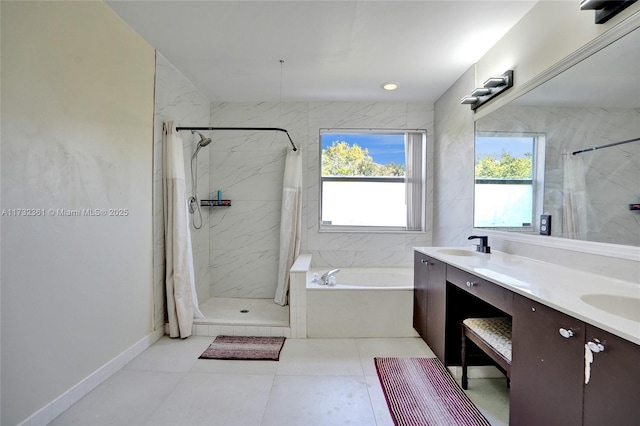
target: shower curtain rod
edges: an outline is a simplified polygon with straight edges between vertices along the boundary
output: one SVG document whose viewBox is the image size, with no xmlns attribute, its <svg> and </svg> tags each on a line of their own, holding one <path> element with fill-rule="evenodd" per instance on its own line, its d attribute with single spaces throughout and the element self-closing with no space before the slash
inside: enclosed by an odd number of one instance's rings
<svg viewBox="0 0 640 426">
<path fill-rule="evenodd" d="M 572 155 L 574 155 L 582 153 L 615 146 L 633 142 L 640 141 L 640 138 L 636 138 L 632 139 L 603 145 L 590 148 L 572 152 Z"/>
<path fill-rule="evenodd" d="M 176 131 L 189 130 L 201 131 L 214 130 L 233 130 L 266 131 L 277 131 L 284 132 L 287 136 L 292 146 L 294 152 L 298 150 L 287 130 L 282 128 L 258 127 L 176 127 Z"/>
</svg>

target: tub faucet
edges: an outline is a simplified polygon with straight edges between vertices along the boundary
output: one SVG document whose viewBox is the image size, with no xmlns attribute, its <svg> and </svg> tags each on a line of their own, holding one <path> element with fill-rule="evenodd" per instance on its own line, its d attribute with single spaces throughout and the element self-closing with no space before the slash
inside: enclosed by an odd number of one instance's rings
<svg viewBox="0 0 640 426">
<path fill-rule="evenodd" d="M 335 275 L 341 270 L 339 269 L 334 269 L 324 273 L 321 277 L 321 283 L 324 285 L 334 285 L 336 284 L 336 280 Z"/>
<path fill-rule="evenodd" d="M 491 253 L 490 248 L 488 245 L 488 237 L 486 236 L 477 236 L 473 235 L 469 237 L 468 236 L 468 240 L 476 239 L 480 239 L 482 244 L 476 245 L 476 250 L 477 252 L 486 253 Z"/>
</svg>

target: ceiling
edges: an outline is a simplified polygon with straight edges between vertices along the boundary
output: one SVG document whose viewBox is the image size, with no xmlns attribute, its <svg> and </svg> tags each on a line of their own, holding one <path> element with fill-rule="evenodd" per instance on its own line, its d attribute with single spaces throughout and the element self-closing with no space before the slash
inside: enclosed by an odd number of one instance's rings
<svg viewBox="0 0 640 426">
<path fill-rule="evenodd" d="M 433 103 L 473 64 L 537 3 L 523 0 L 499 1 L 427 1 L 212 1 L 139 1 L 113 0 L 106 2 L 114 11 L 179 70 L 201 91 L 213 101 L 242 102 L 269 101 L 397 101 Z M 388 81 L 398 82 L 399 88 L 392 92 L 382 90 L 381 85 Z"/>
</svg>

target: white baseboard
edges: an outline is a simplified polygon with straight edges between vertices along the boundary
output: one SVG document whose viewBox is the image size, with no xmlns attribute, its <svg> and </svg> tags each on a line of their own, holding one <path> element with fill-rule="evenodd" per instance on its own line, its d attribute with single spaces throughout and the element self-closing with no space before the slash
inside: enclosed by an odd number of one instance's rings
<svg viewBox="0 0 640 426">
<path fill-rule="evenodd" d="M 30 416 L 19 424 L 19 426 L 35 426 L 46 425 L 94 389 L 103 382 L 121 369 L 129 362 L 149 347 L 164 335 L 164 327 L 159 328 L 141 339 L 129 348 L 108 362 L 74 386 Z"/>
</svg>

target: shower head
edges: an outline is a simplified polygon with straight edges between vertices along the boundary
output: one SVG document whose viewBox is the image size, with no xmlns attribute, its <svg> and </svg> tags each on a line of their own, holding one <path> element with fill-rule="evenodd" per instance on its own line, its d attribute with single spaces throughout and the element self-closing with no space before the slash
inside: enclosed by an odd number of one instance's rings
<svg viewBox="0 0 640 426">
<path fill-rule="evenodd" d="M 200 136 L 200 140 L 198 143 L 198 149 L 206 146 L 212 142 L 212 139 L 210 138 L 205 137 L 203 134 L 197 131 L 192 131 L 192 134 L 197 134 Z"/>
</svg>

